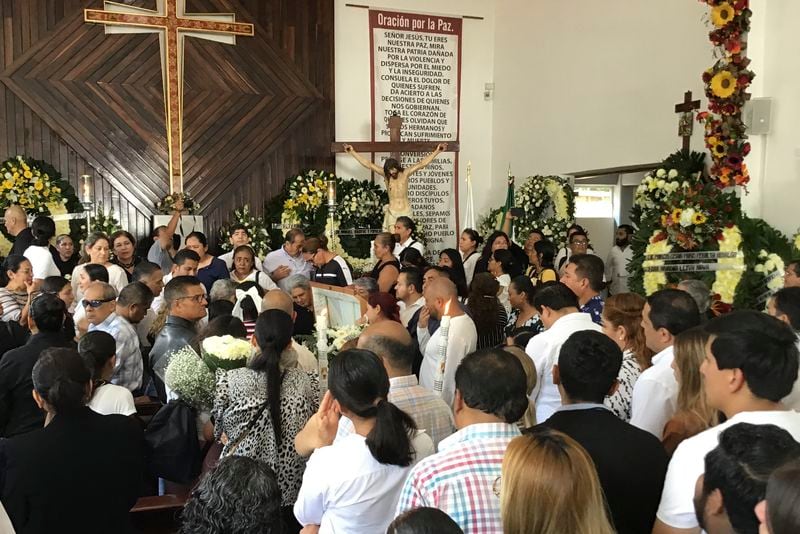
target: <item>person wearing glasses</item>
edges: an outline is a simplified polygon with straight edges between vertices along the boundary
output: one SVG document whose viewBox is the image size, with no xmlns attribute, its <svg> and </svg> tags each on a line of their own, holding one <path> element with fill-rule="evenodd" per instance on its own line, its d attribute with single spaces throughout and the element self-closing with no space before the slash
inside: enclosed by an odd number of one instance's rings
<svg viewBox="0 0 800 534">
<path fill-rule="evenodd" d="M 304 242 L 303 249 L 303 255 L 306 260 L 312 262 L 316 268 L 311 279 L 316 282 L 342 287 L 346 287 L 353 284 L 353 277 L 350 267 L 342 257 L 328 250 L 327 245 L 323 243 L 317 238 L 309 238 Z"/>
<path fill-rule="evenodd" d="M 176 276 L 166 284 L 164 291 L 164 300 L 169 311 L 164 325 L 156 337 L 150 353 L 150 363 L 153 373 L 156 391 L 162 402 L 166 402 L 166 392 L 163 381 L 170 354 L 190 344 L 197 333 L 195 328 L 197 323 L 206 316 L 207 298 L 204 287 L 198 278 L 191 276 Z"/>
<path fill-rule="evenodd" d="M 93 282 L 87 287 L 82 302 L 89 325 L 88 332 L 101 331 L 109 333 L 116 339 L 117 349 L 117 361 L 110 382 L 134 392 L 142 385 L 143 367 L 138 338 L 135 329 L 128 320 L 116 313 L 117 307 L 117 292 L 110 284 L 103 282 Z"/>
</svg>

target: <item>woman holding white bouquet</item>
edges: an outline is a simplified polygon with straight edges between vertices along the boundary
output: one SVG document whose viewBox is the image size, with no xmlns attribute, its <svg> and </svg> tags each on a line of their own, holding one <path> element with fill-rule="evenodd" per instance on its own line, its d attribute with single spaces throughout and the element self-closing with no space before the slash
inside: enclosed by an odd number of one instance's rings
<svg viewBox="0 0 800 534">
<path fill-rule="evenodd" d="M 218 373 L 214 405 L 215 435 L 224 445 L 222 457 L 232 455 L 245 456 L 266 462 L 275 470 L 281 490 L 284 518 L 293 520 L 292 509 L 300 488 L 306 462 L 295 452 L 294 438 L 319 406 L 319 394 L 308 374 L 300 368 L 284 368 L 281 364 L 281 353 L 291 345 L 292 318 L 281 310 L 267 310 L 258 317 L 253 343 L 257 351 L 245 367 Z"/>
</svg>

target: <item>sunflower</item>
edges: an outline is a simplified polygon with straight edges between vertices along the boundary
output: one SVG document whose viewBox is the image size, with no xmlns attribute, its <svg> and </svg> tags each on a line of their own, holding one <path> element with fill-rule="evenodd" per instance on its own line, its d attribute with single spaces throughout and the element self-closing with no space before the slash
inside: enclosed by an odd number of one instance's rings
<svg viewBox="0 0 800 534">
<path fill-rule="evenodd" d="M 736 91 L 737 83 L 736 79 L 729 71 L 723 70 L 715 75 L 710 82 L 710 87 L 714 95 L 720 98 L 728 98 Z"/>
<path fill-rule="evenodd" d="M 706 222 L 707 221 L 707 217 L 701 212 L 696 212 L 693 217 L 691 222 L 695 225 L 700 225 Z"/>
<path fill-rule="evenodd" d="M 711 18 L 712 22 L 716 27 L 720 28 L 725 26 L 732 21 L 735 14 L 734 10 L 730 4 L 726 2 L 723 2 L 713 8 L 711 12 Z"/>
<path fill-rule="evenodd" d="M 683 211 L 679 208 L 675 208 L 672 213 L 671 217 L 673 221 L 679 221 L 681 217 Z"/>
<path fill-rule="evenodd" d="M 709 147 L 713 156 L 719 158 L 724 156 L 727 152 L 727 147 L 724 143 L 718 142 Z"/>
</svg>

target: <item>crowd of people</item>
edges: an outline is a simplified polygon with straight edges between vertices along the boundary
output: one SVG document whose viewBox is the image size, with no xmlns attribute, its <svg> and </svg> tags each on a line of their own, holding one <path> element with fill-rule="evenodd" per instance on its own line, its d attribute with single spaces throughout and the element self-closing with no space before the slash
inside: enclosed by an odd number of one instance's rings
<svg viewBox="0 0 800 534">
<path fill-rule="evenodd" d="M 484 239 L 472 228 L 462 231 L 457 249 L 444 249 L 430 264 L 411 217 L 398 216 L 393 233 L 381 232 L 373 240 L 374 268 L 362 277 L 320 237 L 292 228 L 282 246 L 260 258 L 250 246 L 249 228 L 236 224 L 230 229 L 230 253 L 215 257 L 202 231 L 177 237 L 180 200 L 170 221 L 141 246 L 129 232 L 92 233 L 80 244 L 56 232 L 52 219 L 39 216 L 29 225 L 24 210 L 14 205 L 5 212 L 6 229 L 15 238 L 0 289 L 0 528 L 18 532 L 133 532 L 130 511 L 140 497 L 168 492 L 186 499 L 176 527 L 183 533 L 455 533 L 562 534 L 797 533 L 800 523 L 800 383 L 798 379 L 800 316 L 800 260 L 787 264 L 784 287 L 768 298 L 764 312 L 742 310 L 711 318 L 709 287 L 694 279 L 644 297 L 630 291 L 626 282 L 633 228 L 621 225 L 606 262 L 594 253 L 586 230 L 573 224 L 561 250 L 537 230 L 516 240 L 499 230 Z M 217 371 L 210 409 L 182 417 L 181 393 L 170 390 L 167 369 L 178 353 L 221 335 L 250 341 L 253 351 L 245 367 Z M 366 302 L 363 331 L 323 366 L 299 340 L 315 331 L 316 314 L 311 281 L 349 289 Z M 156 469 L 155 427 L 179 437 L 193 454 Z M 151 419 L 139 413 L 143 403 L 163 405 Z"/>
</svg>

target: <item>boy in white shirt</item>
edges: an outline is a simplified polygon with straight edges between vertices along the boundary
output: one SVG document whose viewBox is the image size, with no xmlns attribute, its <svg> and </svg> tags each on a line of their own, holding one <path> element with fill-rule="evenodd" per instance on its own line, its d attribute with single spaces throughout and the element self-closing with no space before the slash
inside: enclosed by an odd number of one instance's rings
<svg viewBox="0 0 800 534">
<path fill-rule="evenodd" d="M 696 533 L 700 531 L 692 498 L 698 478 L 703 473 L 705 455 L 717 446 L 719 434 L 725 429 L 742 422 L 761 425 L 771 424 L 787 430 L 795 440 L 800 439 L 800 413 L 786 410 L 781 401 L 791 390 L 798 375 L 798 350 L 795 344 L 796 336 L 789 326 L 774 318 L 762 313 L 753 311 L 739 311 L 712 320 L 705 326 L 710 335 L 706 350 L 706 357 L 700 369 L 703 376 L 707 400 L 710 406 L 723 412 L 727 418 L 726 422 L 687 439 L 678 446 L 670 462 L 653 534 L 667 534 Z"/>
</svg>

